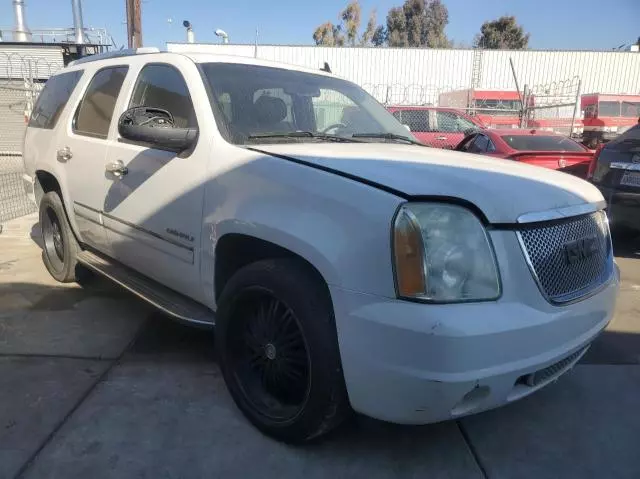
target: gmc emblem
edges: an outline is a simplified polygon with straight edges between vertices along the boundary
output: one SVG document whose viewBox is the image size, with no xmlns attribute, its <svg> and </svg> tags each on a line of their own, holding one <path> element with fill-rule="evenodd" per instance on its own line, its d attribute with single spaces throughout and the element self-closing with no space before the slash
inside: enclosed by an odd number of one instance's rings
<svg viewBox="0 0 640 479">
<path fill-rule="evenodd" d="M 591 256 L 598 250 L 598 245 L 597 238 L 593 237 L 587 237 L 563 244 L 563 246 L 566 260 L 568 264 L 574 264 Z"/>
</svg>

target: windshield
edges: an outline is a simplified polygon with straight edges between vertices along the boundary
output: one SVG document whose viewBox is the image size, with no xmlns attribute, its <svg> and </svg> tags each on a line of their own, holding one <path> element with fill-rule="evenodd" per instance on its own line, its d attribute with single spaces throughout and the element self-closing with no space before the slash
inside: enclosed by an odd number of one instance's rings
<svg viewBox="0 0 640 479">
<path fill-rule="evenodd" d="M 511 148 L 516 150 L 529 151 L 570 151 L 581 152 L 585 151 L 583 147 L 571 139 L 559 136 L 527 135 L 505 135 L 501 137 Z"/>
<path fill-rule="evenodd" d="M 220 129 L 231 143 L 240 145 L 261 142 L 293 142 L 326 140 L 330 137 L 345 138 L 354 141 L 394 141 L 394 135 L 413 139 L 410 132 L 379 104 L 374 98 L 353 83 L 329 76 L 256 65 L 221 63 L 204 63 L 201 67 L 212 94 L 212 105 Z M 305 132 L 305 135 L 287 133 Z"/>
<path fill-rule="evenodd" d="M 518 114 L 521 109 L 521 102 L 517 100 L 480 99 L 473 100 L 477 114 L 507 116 L 518 116 Z"/>
</svg>

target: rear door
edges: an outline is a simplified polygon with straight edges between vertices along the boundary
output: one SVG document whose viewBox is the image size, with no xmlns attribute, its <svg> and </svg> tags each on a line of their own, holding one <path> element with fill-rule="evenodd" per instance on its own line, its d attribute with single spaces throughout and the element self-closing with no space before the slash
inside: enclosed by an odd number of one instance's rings
<svg viewBox="0 0 640 479">
<path fill-rule="evenodd" d="M 432 132 L 429 125 L 430 123 L 430 110 L 426 109 L 416 109 L 404 108 L 393 112 L 393 114 L 402 124 L 406 125 L 417 139 L 424 144 L 428 146 L 435 146 L 436 141 L 435 140 L 436 134 Z"/>
<path fill-rule="evenodd" d="M 140 58 L 126 93 L 122 95 L 117 108 L 120 114 L 129 108 L 143 106 L 165 109 L 172 114 L 177 127 L 199 127 L 199 138 L 195 147 L 179 154 L 121 138 L 114 124 L 106 164 L 121 164 L 123 174 L 102 171 L 108 184 L 104 199 L 104 220 L 114 257 L 123 263 L 173 289 L 196 299 L 200 299 L 199 267 L 204 191 L 211 146 L 213 118 L 201 77 L 194 63 L 185 58 L 171 55 L 171 64 L 160 62 L 146 63 Z M 169 57 L 155 54 L 154 60 Z M 194 98 L 201 98 L 197 104 Z"/>
<path fill-rule="evenodd" d="M 109 184 L 105 176 L 104 169 L 107 153 L 107 139 L 113 116 L 115 104 L 129 69 L 126 65 L 114 65 L 85 73 L 86 79 L 82 92 L 64 128 L 59 128 L 56 141 L 57 160 L 63 167 L 78 231 L 81 241 L 105 253 L 110 254 L 109 244 L 103 226 L 101 213 L 104 206 L 104 198 Z"/>
</svg>

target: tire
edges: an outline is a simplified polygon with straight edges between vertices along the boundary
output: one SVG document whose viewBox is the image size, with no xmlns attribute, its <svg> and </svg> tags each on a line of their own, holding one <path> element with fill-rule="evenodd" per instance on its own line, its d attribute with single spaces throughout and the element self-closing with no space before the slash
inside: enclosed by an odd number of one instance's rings
<svg viewBox="0 0 640 479">
<path fill-rule="evenodd" d="M 41 229 L 43 248 L 42 257 L 46 268 L 53 278 L 62 283 L 73 282 L 77 280 L 77 255 L 81 249 L 70 227 L 61 199 L 57 192 L 49 192 L 44 195 L 40 203 L 39 212 L 39 220 Z"/>
<path fill-rule="evenodd" d="M 320 437 L 338 426 L 351 412 L 346 391 L 339 353 L 333 308 L 326 286 L 316 272 L 299 260 L 286 258 L 260 261 L 242 268 L 229 281 L 220 296 L 216 321 L 216 347 L 223 376 L 234 402 L 251 423 L 266 435 L 284 442 L 298 444 Z"/>
</svg>

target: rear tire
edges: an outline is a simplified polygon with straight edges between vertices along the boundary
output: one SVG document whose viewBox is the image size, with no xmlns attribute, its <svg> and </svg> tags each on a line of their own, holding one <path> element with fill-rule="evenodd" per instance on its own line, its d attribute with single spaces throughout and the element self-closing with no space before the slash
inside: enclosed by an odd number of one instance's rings
<svg viewBox="0 0 640 479">
<path fill-rule="evenodd" d="M 304 443 L 325 434 L 339 425 L 350 412 L 339 353 L 333 309 L 326 285 L 309 266 L 296 259 L 282 258 L 262 261 L 244 267 L 229 280 L 219 299 L 216 326 L 216 346 L 222 373 L 230 393 L 239 409 L 262 432 L 278 440 L 290 443 Z"/>
<path fill-rule="evenodd" d="M 42 256 L 45 266 L 53 278 L 60 282 L 65 283 L 76 281 L 77 255 L 80 250 L 78 243 L 70 227 L 61 199 L 57 192 L 47 192 L 40 201 L 39 218 L 42 236 L 43 250 Z"/>
</svg>

